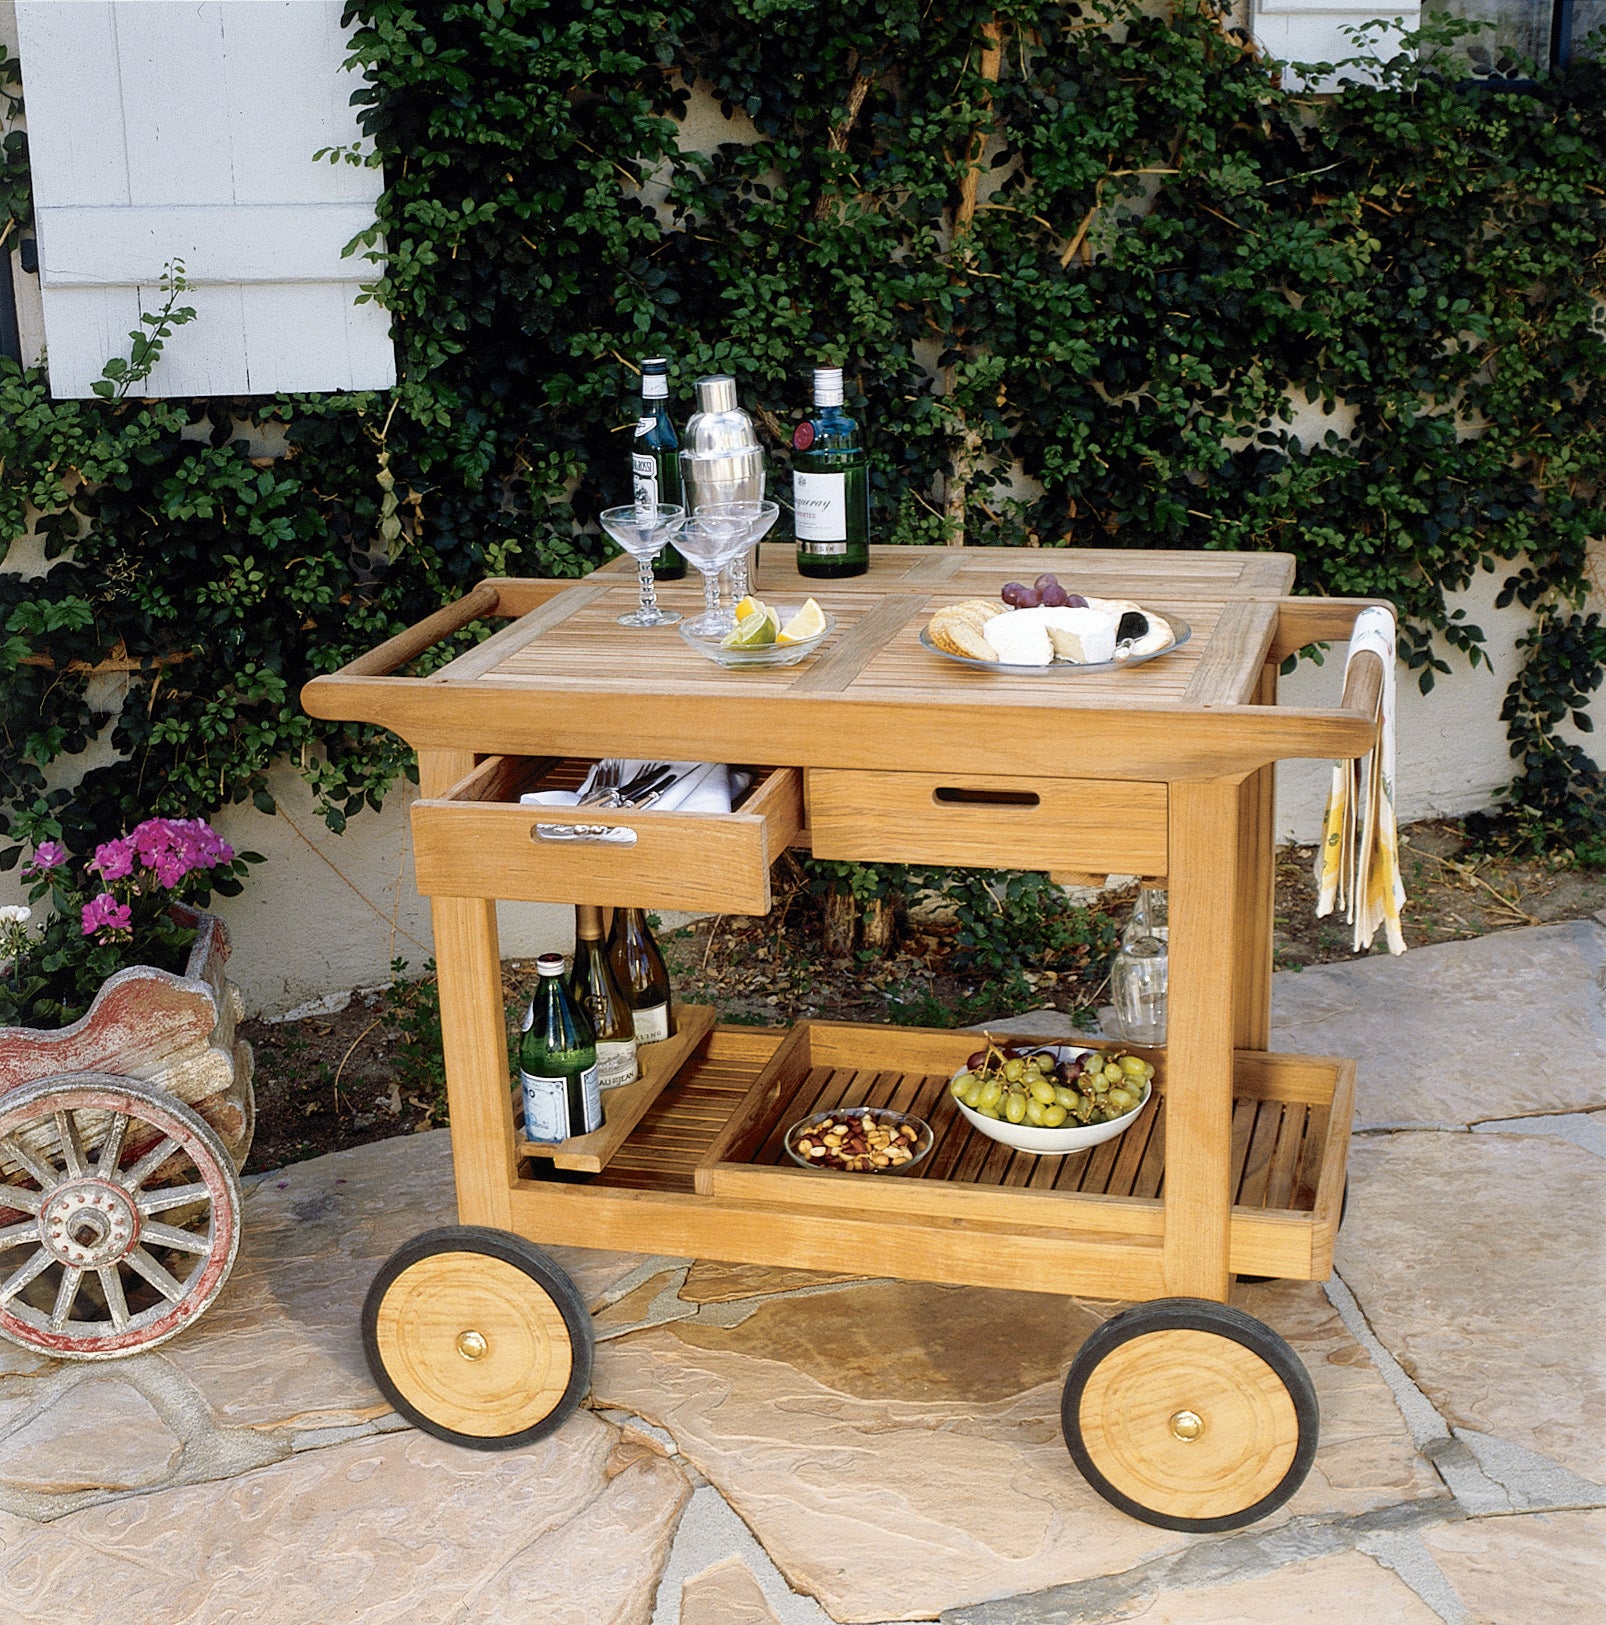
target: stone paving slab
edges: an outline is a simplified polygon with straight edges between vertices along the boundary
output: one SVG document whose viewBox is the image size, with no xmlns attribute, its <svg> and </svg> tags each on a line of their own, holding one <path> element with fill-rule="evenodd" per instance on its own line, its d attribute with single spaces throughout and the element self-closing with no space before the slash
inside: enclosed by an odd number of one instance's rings
<svg viewBox="0 0 1606 1625">
<path fill-rule="evenodd" d="M 1469 1625 L 1599 1625 L 1606 1596 L 1606 1511 L 1595 1510 L 1479 1520 L 1449 1525 L 1426 1533 L 1423 1543 L 1466 1607 Z"/>
<path fill-rule="evenodd" d="M 1606 1251 L 1598 1244 L 1606 1211 L 1606 1163 L 1563 1138 L 1440 1132 L 1364 1137 L 1352 1147 L 1350 1208 L 1337 1250 L 1337 1267 L 1382 1342 L 1453 1425 L 1505 1438 L 1599 1484 L 1606 1484 L 1606 1362 Z"/>
<path fill-rule="evenodd" d="M 1358 1058 L 1356 1127 L 1466 1125 L 1493 1118 L 1586 1111 L 1606 1106 L 1606 1016 L 1602 980 L 1606 964 L 1606 927 L 1593 920 L 1560 923 L 1419 948 L 1397 958 L 1383 954 L 1274 976 L 1273 1049 Z"/>
</svg>

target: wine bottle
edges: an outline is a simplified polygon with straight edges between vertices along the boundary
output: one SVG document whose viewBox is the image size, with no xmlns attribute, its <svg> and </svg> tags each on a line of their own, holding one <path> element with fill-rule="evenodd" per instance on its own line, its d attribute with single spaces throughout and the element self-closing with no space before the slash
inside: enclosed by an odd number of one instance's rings
<svg viewBox="0 0 1606 1625">
<path fill-rule="evenodd" d="M 798 573 L 809 578 L 843 578 L 867 573 L 869 562 L 868 468 L 858 424 L 844 413 L 842 368 L 816 367 L 813 373 L 814 417 L 798 425 L 793 434 L 793 501 Z"/>
<path fill-rule="evenodd" d="M 636 1037 L 632 1010 L 616 979 L 604 948 L 601 909 L 590 905 L 576 905 L 576 946 L 568 991 L 577 1005 L 588 1015 L 594 1031 L 599 1084 L 602 1091 L 634 1083 L 639 1075 Z"/>
<path fill-rule="evenodd" d="M 631 1006 L 638 1045 L 662 1041 L 672 1034 L 670 1004 L 671 990 L 665 963 L 640 908 L 615 909 L 608 946 L 609 960 L 620 987 Z"/>
<path fill-rule="evenodd" d="M 600 1128 L 604 1119 L 599 1085 L 595 1034 L 590 1022 L 570 996 L 564 984 L 564 958 L 559 954 L 543 954 L 536 960 L 540 980 L 524 1022 L 519 1058 L 526 1135 L 531 1141 L 556 1142 Z"/>
<path fill-rule="evenodd" d="M 632 447 L 633 500 L 637 508 L 650 514 L 658 504 L 683 505 L 678 440 L 668 410 L 667 360 L 652 357 L 641 362 L 641 402 Z M 658 580 L 677 580 L 686 577 L 686 560 L 672 545 L 666 544 L 653 559 L 653 575 Z"/>
</svg>

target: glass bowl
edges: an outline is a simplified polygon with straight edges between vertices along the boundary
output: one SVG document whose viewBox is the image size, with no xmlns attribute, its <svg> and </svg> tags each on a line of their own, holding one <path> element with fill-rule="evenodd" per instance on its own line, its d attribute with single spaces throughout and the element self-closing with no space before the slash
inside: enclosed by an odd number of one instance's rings
<svg viewBox="0 0 1606 1625">
<path fill-rule="evenodd" d="M 1004 1119 L 993 1119 L 967 1106 L 949 1092 L 948 1097 L 955 1108 L 981 1133 L 1014 1149 L 1038 1155 L 1065 1155 L 1085 1150 L 1116 1137 L 1133 1124 L 1149 1104 L 1153 1094 L 1153 1083 L 1150 1079 L 1140 1102 L 1121 1117 L 1102 1123 L 1047 1128 L 1026 1123 L 1013 1124 Z M 1059 1061 L 1094 1052 L 1087 1047 L 1068 1045 L 1042 1045 L 1041 1050 L 1054 1053 Z M 966 1069 L 962 1068 L 952 1075 L 956 1079 Z"/>
<path fill-rule="evenodd" d="M 786 1133 L 784 1143 L 787 1154 L 801 1167 L 814 1172 L 889 1174 L 905 1174 L 918 1167 L 933 1148 L 934 1133 L 925 1121 L 917 1117 L 887 1109 L 860 1106 L 813 1113 L 791 1126 Z M 916 1132 L 911 1147 L 913 1154 L 908 1162 L 881 1168 L 844 1169 L 827 1166 L 798 1150 L 798 1142 L 824 1129 L 828 1122 L 842 1123 L 854 1119 L 867 1119 L 879 1126 L 895 1130 L 907 1125 Z"/>
<path fill-rule="evenodd" d="M 749 648 L 727 648 L 722 646 L 723 634 L 703 634 L 695 632 L 684 622 L 680 628 L 680 635 L 689 645 L 707 658 L 725 667 L 749 669 L 780 668 L 795 665 L 814 653 L 836 628 L 835 617 L 824 611 L 825 626 L 823 631 L 814 637 L 789 644 L 770 644 Z M 784 624 L 796 610 L 777 610 Z"/>
</svg>

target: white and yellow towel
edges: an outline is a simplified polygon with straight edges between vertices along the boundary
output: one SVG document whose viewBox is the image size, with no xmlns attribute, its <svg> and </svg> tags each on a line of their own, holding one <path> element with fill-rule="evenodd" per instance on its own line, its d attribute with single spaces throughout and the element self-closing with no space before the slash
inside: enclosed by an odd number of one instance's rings
<svg viewBox="0 0 1606 1625">
<path fill-rule="evenodd" d="M 1340 907 L 1354 928 L 1353 945 L 1356 952 L 1370 947 L 1381 924 L 1391 955 L 1406 951 L 1400 919 L 1406 898 L 1400 871 L 1395 804 L 1396 627 L 1392 610 L 1372 606 L 1359 613 L 1350 641 L 1346 665 L 1362 652 L 1376 653 L 1382 661 L 1383 673 L 1380 735 L 1375 749 L 1359 761 L 1336 762 L 1314 869 L 1319 888 L 1318 916 L 1327 916 Z"/>
</svg>

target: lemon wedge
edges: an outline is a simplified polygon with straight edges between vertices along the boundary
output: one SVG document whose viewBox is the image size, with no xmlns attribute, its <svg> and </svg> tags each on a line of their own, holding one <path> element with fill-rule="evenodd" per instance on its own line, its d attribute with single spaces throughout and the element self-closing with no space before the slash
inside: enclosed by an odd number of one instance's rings
<svg viewBox="0 0 1606 1625">
<path fill-rule="evenodd" d="M 811 597 L 777 634 L 774 640 L 780 644 L 793 644 L 819 636 L 826 630 L 826 616 L 816 601 Z"/>
<path fill-rule="evenodd" d="M 755 613 L 760 614 L 765 613 L 767 606 L 753 595 L 747 595 L 735 606 L 735 614 L 738 622 Z"/>
<path fill-rule="evenodd" d="M 773 610 L 761 608 L 756 612 L 739 618 L 736 628 L 722 640 L 721 647 L 743 649 L 769 645 L 778 641 L 777 635 L 778 617 Z"/>
</svg>

